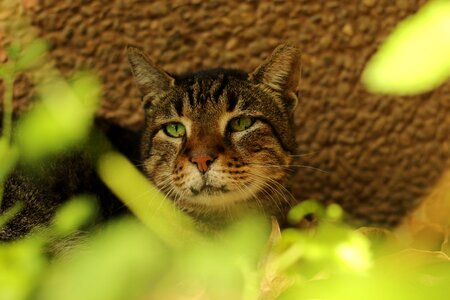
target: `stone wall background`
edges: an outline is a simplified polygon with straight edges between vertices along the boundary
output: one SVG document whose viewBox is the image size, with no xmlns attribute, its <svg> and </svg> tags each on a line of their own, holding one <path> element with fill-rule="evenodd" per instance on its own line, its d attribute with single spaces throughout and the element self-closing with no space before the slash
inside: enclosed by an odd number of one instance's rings
<svg viewBox="0 0 450 300">
<path fill-rule="evenodd" d="M 450 128 L 450 83 L 428 94 L 404 98 L 371 95 L 364 90 L 359 81 L 360 74 L 367 60 L 399 20 L 415 12 L 426 0 L 353 0 L 337 1 L 299 0 L 274 1 L 178 0 L 171 1 L 105 0 L 22 0 L 26 13 L 39 35 L 52 43 L 51 54 L 57 68 L 67 75 L 80 68 L 93 68 L 100 74 L 104 85 L 104 99 L 98 114 L 126 127 L 137 129 L 143 120 L 137 91 L 133 84 L 126 58 L 126 44 L 140 46 L 165 70 L 175 73 L 216 66 L 242 68 L 251 72 L 280 42 L 287 41 L 299 44 L 302 50 L 301 101 L 296 113 L 301 156 L 298 163 L 308 167 L 300 168 L 294 180 L 294 193 L 299 199 L 313 198 L 325 201 L 338 201 L 357 215 L 370 213 L 371 205 L 358 205 L 361 201 L 372 204 L 380 210 L 392 211 L 392 202 L 399 213 L 414 200 L 424 196 L 443 174 L 450 156 L 449 144 Z M 31 97 L 31 85 L 24 76 L 17 85 L 17 110 L 27 106 Z M 374 222 L 383 218 L 382 214 L 371 214 Z"/>
</svg>

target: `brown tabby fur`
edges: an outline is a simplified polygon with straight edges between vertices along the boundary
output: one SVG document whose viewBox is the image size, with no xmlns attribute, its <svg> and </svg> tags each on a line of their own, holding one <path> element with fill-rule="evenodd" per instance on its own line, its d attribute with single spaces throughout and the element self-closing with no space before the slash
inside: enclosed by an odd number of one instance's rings
<svg viewBox="0 0 450 300">
<path fill-rule="evenodd" d="M 298 47 L 286 44 L 278 47 L 267 61 L 250 74 L 237 70 L 217 69 L 177 76 L 171 76 L 160 69 L 138 49 L 129 47 L 129 61 L 138 87 L 142 94 L 146 118 L 141 155 L 144 171 L 159 189 L 172 198 L 177 206 L 199 219 L 221 223 L 249 209 L 261 211 L 268 215 L 274 215 L 282 219 L 294 201 L 288 190 L 289 169 L 296 147 L 293 128 L 293 111 L 297 102 L 297 91 L 300 71 Z M 245 116 L 256 120 L 252 126 L 242 132 L 232 132 L 228 126 L 231 119 Z M 215 158 L 204 175 L 189 158 L 196 153 L 203 153 Z M 164 125 L 180 121 L 186 128 L 186 135 L 182 138 L 169 137 L 164 131 Z"/>
</svg>

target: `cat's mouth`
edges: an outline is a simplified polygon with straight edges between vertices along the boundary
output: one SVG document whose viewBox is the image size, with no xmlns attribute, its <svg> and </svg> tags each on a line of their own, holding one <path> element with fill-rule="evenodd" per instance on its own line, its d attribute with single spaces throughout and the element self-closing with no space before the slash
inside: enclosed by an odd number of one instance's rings
<svg viewBox="0 0 450 300">
<path fill-rule="evenodd" d="M 191 191 L 191 195 L 186 197 L 183 202 L 178 201 L 178 204 L 185 208 L 202 207 L 201 209 L 219 209 L 229 208 L 237 203 L 244 202 L 258 194 L 259 188 L 257 185 L 252 185 L 245 188 L 231 189 L 228 185 L 215 186 L 205 183 L 199 188 L 191 186 L 189 189 Z"/>
<path fill-rule="evenodd" d="M 230 190 L 224 185 L 223 185 L 219 187 L 212 186 L 207 184 L 204 184 L 200 189 L 196 189 L 192 187 L 190 189 L 194 196 L 201 195 L 216 195 L 228 192 Z"/>
</svg>

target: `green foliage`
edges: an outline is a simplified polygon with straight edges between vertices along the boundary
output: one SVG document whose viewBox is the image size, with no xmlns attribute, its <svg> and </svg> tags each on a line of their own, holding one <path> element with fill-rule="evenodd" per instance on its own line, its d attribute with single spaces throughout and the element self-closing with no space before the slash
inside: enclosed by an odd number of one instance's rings
<svg viewBox="0 0 450 300">
<path fill-rule="evenodd" d="M 14 167 L 17 162 L 19 154 L 17 149 L 18 148 L 13 146 L 9 145 L 8 141 L 4 137 L 0 137 L 0 157 L 2 157 L 2 163 L 0 163 L 0 182 L 3 182 L 8 174 L 9 174 Z"/>
<path fill-rule="evenodd" d="M 288 217 L 294 228 L 287 229 L 278 234 L 277 223 L 272 223 L 272 233 L 265 219 L 256 216 L 237 222 L 213 237 L 206 237 L 197 232 L 191 219 L 181 213 L 122 156 L 114 151 L 99 150 L 98 174 L 107 185 L 130 209 L 136 218 L 118 219 L 80 236 L 80 229 L 90 221 L 96 210 L 92 197 L 84 195 L 75 197 L 62 206 L 49 227 L 35 230 L 26 238 L 13 242 L 0 242 L 0 299 L 12 300 L 33 299 L 51 300 L 72 299 L 277 299 L 446 299 L 450 279 L 449 258 L 442 252 L 412 251 L 393 253 L 377 258 L 372 242 L 363 234 L 344 224 L 341 220 L 344 211 L 337 205 L 323 206 L 313 201 L 305 201 L 292 209 Z M 99 100 L 100 86 L 97 79 L 91 74 L 79 74 L 68 82 L 61 77 L 53 79 L 38 88 L 40 99 L 33 110 L 19 120 L 13 136 L 11 122 L 12 87 L 16 73 L 39 65 L 39 59 L 44 55 L 45 43 L 38 41 L 27 46 L 12 44 L 8 49 L 9 62 L 0 68 L 0 74 L 6 86 L 3 135 L 0 139 L 0 184 L 19 161 L 30 163 L 68 149 L 85 141 Z M 0 228 L 22 208 L 20 203 L 0 215 Z M 311 229 L 303 229 L 294 227 L 312 214 L 318 219 L 318 225 Z M 54 249 L 56 244 L 60 256 L 51 259 L 47 254 L 47 249 Z"/>
<path fill-rule="evenodd" d="M 33 110 L 23 116 L 17 125 L 15 139 L 24 159 L 30 161 L 41 159 L 48 155 L 60 152 L 67 148 L 75 146 L 83 142 L 88 135 L 99 99 L 99 84 L 97 78 L 90 74 L 80 74 L 68 82 L 60 78 L 56 78 L 39 87 L 40 95 L 43 95 L 41 101 L 35 106 Z"/>
<path fill-rule="evenodd" d="M 179 211 L 160 193 L 158 189 L 151 184 L 126 158 L 115 152 L 107 152 L 99 159 L 98 166 L 98 172 L 101 178 L 105 183 L 130 209 L 140 220 L 150 228 L 164 241 L 173 246 L 177 245 L 191 239 L 197 239 L 199 238 L 194 229 L 194 225 L 191 219 L 184 215 Z"/>
<path fill-rule="evenodd" d="M 161 271 L 168 266 L 168 253 L 166 248 L 141 224 L 133 220 L 128 219 L 108 225 L 95 235 L 84 245 L 82 251 L 77 251 L 67 259 L 61 259 L 54 262 L 46 272 L 48 277 L 41 279 L 40 288 L 36 298 L 46 300 L 72 299 L 101 300 L 126 299 L 136 299 L 144 292 L 152 280 L 158 280 Z"/>
<path fill-rule="evenodd" d="M 27 71 L 38 65 L 44 55 L 47 48 L 46 42 L 39 39 L 37 39 L 28 45 L 23 46 L 17 42 L 13 42 L 7 47 L 8 61 L 0 66 L 0 79 L 2 79 L 4 83 L 5 93 L 3 103 L 3 135 L 9 144 L 11 135 L 12 115 L 13 86 L 16 75 L 20 72 Z"/>
<path fill-rule="evenodd" d="M 450 76 L 450 0 L 433 0 L 420 9 L 416 15 L 409 17 L 399 24 L 368 63 L 362 75 L 362 81 L 370 92 L 404 95 L 421 93 L 431 90 L 446 81 Z"/>
<path fill-rule="evenodd" d="M 42 251 L 42 240 L 38 239 L 29 238 L 11 243 L 0 243 L 0 299 L 5 300 L 16 300 L 29 299 L 48 266 L 48 262 Z"/>
<path fill-rule="evenodd" d="M 92 219 L 95 214 L 96 207 L 95 206 L 95 201 L 92 197 L 88 196 L 78 196 L 73 198 L 61 208 L 59 210 L 53 219 L 52 228 L 57 235 L 62 236 L 66 236 L 70 234 Z"/>
<path fill-rule="evenodd" d="M 22 202 L 17 202 L 17 203 L 7 210 L 3 212 L 0 216 L 0 228 L 1 228 L 7 223 L 18 213 L 22 210 L 23 206 Z"/>
</svg>

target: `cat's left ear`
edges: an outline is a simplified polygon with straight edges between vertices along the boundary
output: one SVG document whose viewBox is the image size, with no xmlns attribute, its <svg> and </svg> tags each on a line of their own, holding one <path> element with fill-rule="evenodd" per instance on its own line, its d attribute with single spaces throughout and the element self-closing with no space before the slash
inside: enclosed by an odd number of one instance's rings
<svg viewBox="0 0 450 300">
<path fill-rule="evenodd" d="M 140 49 L 133 47 L 127 46 L 128 58 L 135 81 L 140 92 L 143 98 L 144 102 L 152 102 L 166 94 L 174 85 L 175 79 L 155 65 L 153 61 L 146 56 Z"/>
<path fill-rule="evenodd" d="M 259 84 L 263 84 L 272 90 L 282 94 L 287 98 L 289 102 L 288 104 L 291 109 L 294 109 L 298 101 L 297 94 L 300 77 L 300 51 L 297 46 L 290 44 L 282 44 L 275 49 L 270 57 L 257 68 L 254 72 L 250 74 L 250 80 Z"/>
</svg>

